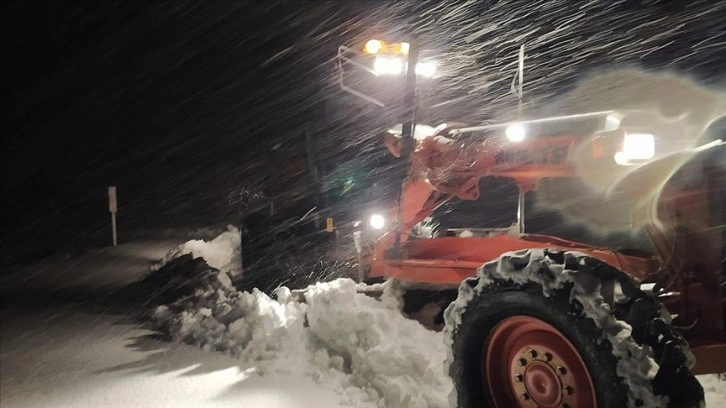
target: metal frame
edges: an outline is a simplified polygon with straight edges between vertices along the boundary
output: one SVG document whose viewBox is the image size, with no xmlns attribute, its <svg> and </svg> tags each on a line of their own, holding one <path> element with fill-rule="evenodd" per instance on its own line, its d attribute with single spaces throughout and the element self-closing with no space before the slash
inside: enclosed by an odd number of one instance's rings
<svg viewBox="0 0 726 408">
<path fill-rule="evenodd" d="M 452 133 L 455 134 L 483 131 L 504 128 L 517 124 L 529 124 L 562 121 L 574 120 L 587 118 L 590 117 L 601 116 L 621 112 L 623 111 L 609 110 L 604 111 L 598 111 L 579 114 L 567 115 L 550 117 L 539 119 L 516 121 L 489 125 L 485 125 L 461 128 L 453 130 Z"/>
<path fill-rule="evenodd" d="M 339 84 L 342 90 L 348 92 L 380 107 L 384 108 L 387 106 L 383 102 L 353 88 L 349 87 L 345 84 L 345 70 L 343 66 L 344 63 L 349 63 L 355 67 L 371 74 L 377 77 L 379 76 L 377 72 L 371 68 L 347 56 L 347 55 L 352 54 L 356 56 L 361 55 L 356 51 L 348 46 L 341 45 L 338 49 L 338 53 L 336 59 L 338 63 L 339 75 Z"/>
</svg>

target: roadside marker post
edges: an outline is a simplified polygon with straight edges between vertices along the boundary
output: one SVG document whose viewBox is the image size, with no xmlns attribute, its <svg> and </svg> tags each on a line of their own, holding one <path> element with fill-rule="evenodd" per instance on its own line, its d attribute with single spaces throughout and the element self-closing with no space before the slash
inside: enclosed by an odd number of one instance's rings
<svg viewBox="0 0 726 408">
<path fill-rule="evenodd" d="M 113 246 L 117 246 L 117 235 L 116 214 L 118 210 L 117 199 L 116 186 L 109 186 L 108 188 L 109 206 L 109 210 L 111 214 L 112 228 L 112 234 Z"/>
</svg>

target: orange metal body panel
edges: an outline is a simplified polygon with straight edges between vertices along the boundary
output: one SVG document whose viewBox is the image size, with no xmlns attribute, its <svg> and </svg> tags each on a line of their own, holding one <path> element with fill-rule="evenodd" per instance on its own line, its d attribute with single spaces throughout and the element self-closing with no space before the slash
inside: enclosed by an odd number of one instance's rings
<svg viewBox="0 0 726 408">
<path fill-rule="evenodd" d="M 552 237 L 537 235 L 526 235 L 521 238 L 506 236 L 499 236 L 484 238 L 463 238 L 451 237 L 408 241 L 405 246 L 406 256 L 402 259 L 384 259 L 381 266 L 371 273 L 371 277 L 395 278 L 411 282 L 446 284 L 458 284 L 464 279 L 475 275 L 477 269 L 485 263 L 498 258 L 502 253 L 533 248 L 546 248 L 578 251 L 596 258 L 627 272 L 636 279 L 644 278 L 657 267 L 657 261 L 652 258 L 640 258 L 618 254 L 611 250 L 593 247 Z"/>
<path fill-rule="evenodd" d="M 719 234 L 708 221 L 709 188 L 685 177 L 686 182 L 670 183 L 671 172 L 658 167 L 659 161 L 630 177 L 630 188 L 636 197 L 645 190 L 647 180 L 639 177 L 657 175 L 664 177 L 661 184 L 653 184 L 662 189 L 658 198 L 658 229 L 651 229 L 650 236 L 659 252 L 659 257 L 644 258 L 624 255 L 612 250 L 540 235 L 498 236 L 483 238 L 458 238 L 410 239 L 411 228 L 432 213 L 435 208 L 453 196 L 472 201 L 479 197 L 479 179 L 488 176 L 513 178 L 522 191 L 534 190 L 542 178 L 578 177 L 572 163 L 566 159 L 578 147 L 590 147 L 580 159 L 585 161 L 612 160 L 612 151 L 604 152 L 605 147 L 588 137 L 563 136 L 531 139 L 516 145 L 501 138 L 468 139 L 463 137 L 457 139 L 447 138 L 446 126 L 430 137 L 418 140 L 402 196 L 401 240 L 403 247 L 390 254 L 395 241 L 394 231 L 390 231 L 377 240 L 372 252 L 363 257 L 370 267 L 368 277 L 395 278 L 410 282 L 447 286 L 457 285 L 464 279 L 475 275 L 479 267 L 507 252 L 531 248 L 544 248 L 578 251 L 601 260 L 621 270 L 639 282 L 651 276 L 674 295 L 662 300 L 672 312 L 679 315 L 678 322 L 688 339 L 705 339 L 692 344 L 698 361 L 694 371 L 698 373 L 726 371 L 726 334 L 723 323 L 724 313 L 719 269 L 722 244 Z M 396 157 L 400 151 L 401 140 L 389 136 L 385 142 Z M 710 183 L 722 183 L 726 176 L 709 177 Z M 703 177 L 714 169 L 694 168 Z M 690 164 L 703 165 L 697 158 Z M 389 216 L 395 218 L 393 209 Z M 674 156 L 667 160 L 680 159 Z"/>
<path fill-rule="evenodd" d="M 442 136 L 435 136 L 421 140 L 411 161 L 411 176 L 423 178 L 439 192 L 458 196 L 463 199 L 475 199 L 479 196 L 478 181 L 481 177 L 491 176 L 513 178 L 522 188 L 531 189 L 543 178 L 564 178 L 576 176 L 574 169 L 566 160 L 569 151 L 576 144 L 577 138 L 573 136 L 550 137 L 545 139 L 532 139 L 523 145 L 501 140 L 490 140 L 462 145 Z"/>
<path fill-rule="evenodd" d="M 689 338 L 689 344 L 696 360 L 694 367 L 690 370 L 696 375 L 714 373 L 722 373 L 726 371 L 726 342 L 722 341 L 719 342 L 712 339 L 705 341 L 700 341 Z"/>
</svg>

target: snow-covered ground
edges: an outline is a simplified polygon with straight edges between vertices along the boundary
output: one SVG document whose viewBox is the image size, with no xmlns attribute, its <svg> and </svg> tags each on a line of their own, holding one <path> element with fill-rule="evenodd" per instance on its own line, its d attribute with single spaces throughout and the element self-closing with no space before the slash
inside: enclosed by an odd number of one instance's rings
<svg viewBox="0 0 726 408">
<path fill-rule="evenodd" d="M 117 288 L 135 281 L 142 275 L 148 272 L 151 265 L 159 260 L 172 249 L 182 244 L 184 240 L 176 238 L 166 238 L 158 240 L 139 240 L 112 247 L 97 249 L 82 256 L 59 259 L 55 257 L 46 259 L 36 264 L 14 267 L 0 274 L 0 286 L 5 292 L 17 289 L 23 291 L 76 290 L 107 288 Z"/>
<path fill-rule="evenodd" d="M 210 353 L 189 345 L 161 340 L 153 331 L 142 328 L 131 314 L 137 309 L 135 298 L 123 303 L 107 301 L 98 295 L 137 280 L 169 253 L 182 253 L 187 249 L 197 249 L 209 257 L 216 252 L 204 252 L 206 247 L 199 242 L 189 245 L 178 239 L 138 241 L 94 251 L 81 257 L 61 260 L 49 259 L 38 264 L 13 269 L 0 280 L 3 298 L 12 295 L 13 302 L 6 301 L 0 315 L 0 406 L 12 408 L 77 407 L 230 407 L 303 408 L 336 407 L 342 404 L 340 396 L 323 388 L 304 373 L 271 372 L 262 377 L 252 368 L 243 368 L 239 360 L 219 353 Z M 57 290 L 52 296 L 63 296 L 69 290 L 73 295 L 72 300 L 47 298 L 48 293 Z"/>
<path fill-rule="evenodd" d="M 60 312 L 56 310 L 14 311 L 3 315 L 0 337 L 2 348 L 0 355 L 0 406 L 10 408 L 81 407 L 218 407 L 311 408 L 340 406 L 340 397 L 316 384 L 312 378 L 304 375 L 273 373 L 263 377 L 243 369 L 239 360 L 217 353 L 209 353 L 192 346 L 156 339 L 151 331 L 139 328 L 137 323 L 117 314 L 90 312 L 81 308 L 70 308 Z"/>
<path fill-rule="evenodd" d="M 29 307 L 22 303 L 2 310 L 0 338 L 0 406 L 15 407 L 229 407 L 271 408 L 314 407 L 446 407 L 451 383 L 442 369 L 445 347 L 440 333 L 426 330 L 417 322 L 404 318 L 395 308 L 395 296 L 386 291 L 382 302 L 356 292 L 356 285 L 348 279 L 318 284 L 299 297 L 282 288 L 273 299 L 260 292 L 238 292 L 223 278 L 212 281 L 208 290 L 199 290 L 185 306 L 158 309 L 156 321 L 176 337 L 194 345 L 160 339 L 158 333 L 142 328 L 126 311 L 134 308 L 134 298 L 125 303 L 107 303 Z M 217 258 L 209 261 L 226 266 L 234 256 L 231 235 L 211 246 L 201 242 L 179 246 L 180 242 L 125 245 L 68 262 L 74 267 L 52 267 L 47 270 L 64 271 L 83 287 L 99 278 L 106 287 L 137 279 L 156 260 L 164 259 L 164 254 L 201 251 Z M 707 393 L 708 408 L 726 405 L 726 383 L 713 376 L 700 376 Z M 42 267 L 24 269 L 36 287 L 49 280 Z M 78 270 L 89 272 L 94 277 L 84 278 Z"/>
</svg>

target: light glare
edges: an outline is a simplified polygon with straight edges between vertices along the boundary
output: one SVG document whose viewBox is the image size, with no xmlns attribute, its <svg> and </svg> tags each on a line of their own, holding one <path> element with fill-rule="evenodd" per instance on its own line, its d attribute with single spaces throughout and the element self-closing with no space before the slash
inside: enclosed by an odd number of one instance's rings
<svg viewBox="0 0 726 408">
<path fill-rule="evenodd" d="M 407 42 L 401 42 L 400 45 L 400 53 L 406 56 L 408 55 L 410 47 L 410 44 Z"/>
<path fill-rule="evenodd" d="M 619 128 L 620 127 L 621 119 L 620 115 L 616 114 L 611 114 L 606 117 L 605 126 L 604 130 L 609 131 L 615 130 Z"/>
<path fill-rule="evenodd" d="M 433 62 L 421 62 L 416 65 L 416 74 L 428 78 L 430 78 L 434 76 L 436 72 L 436 64 Z"/>
<path fill-rule="evenodd" d="M 371 227 L 375 229 L 380 229 L 384 228 L 385 224 L 385 219 L 382 215 L 378 214 L 373 214 L 375 215 L 372 215 L 369 222 Z"/>
<path fill-rule="evenodd" d="M 377 56 L 374 62 L 374 69 L 378 75 L 399 75 L 403 73 L 404 69 L 402 60 L 398 58 L 389 57 Z"/>
<path fill-rule="evenodd" d="M 380 40 L 376 40 L 372 39 L 372 40 L 367 41 L 365 45 L 365 51 L 369 54 L 376 54 L 380 51 L 382 47 L 382 43 Z"/>
<path fill-rule="evenodd" d="M 516 123 L 508 126 L 505 132 L 508 139 L 513 142 L 520 142 L 524 140 L 526 135 L 526 129 L 520 124 Z"/>
<path fill-rule="evenodd" d="M 623 152 L 628 160 L 649 160 L 655 156 L 655 145 L 654 136 L 651 134 L 626 134 L 624 138 L 623 147 Z"/>
<path fill-rule="evenodd" d="M 628 160 L 624 152 L 618 152 L 614 155 L 614 159 L 617 165 L 625 166 L 629 164 Z"/>
</svg>

